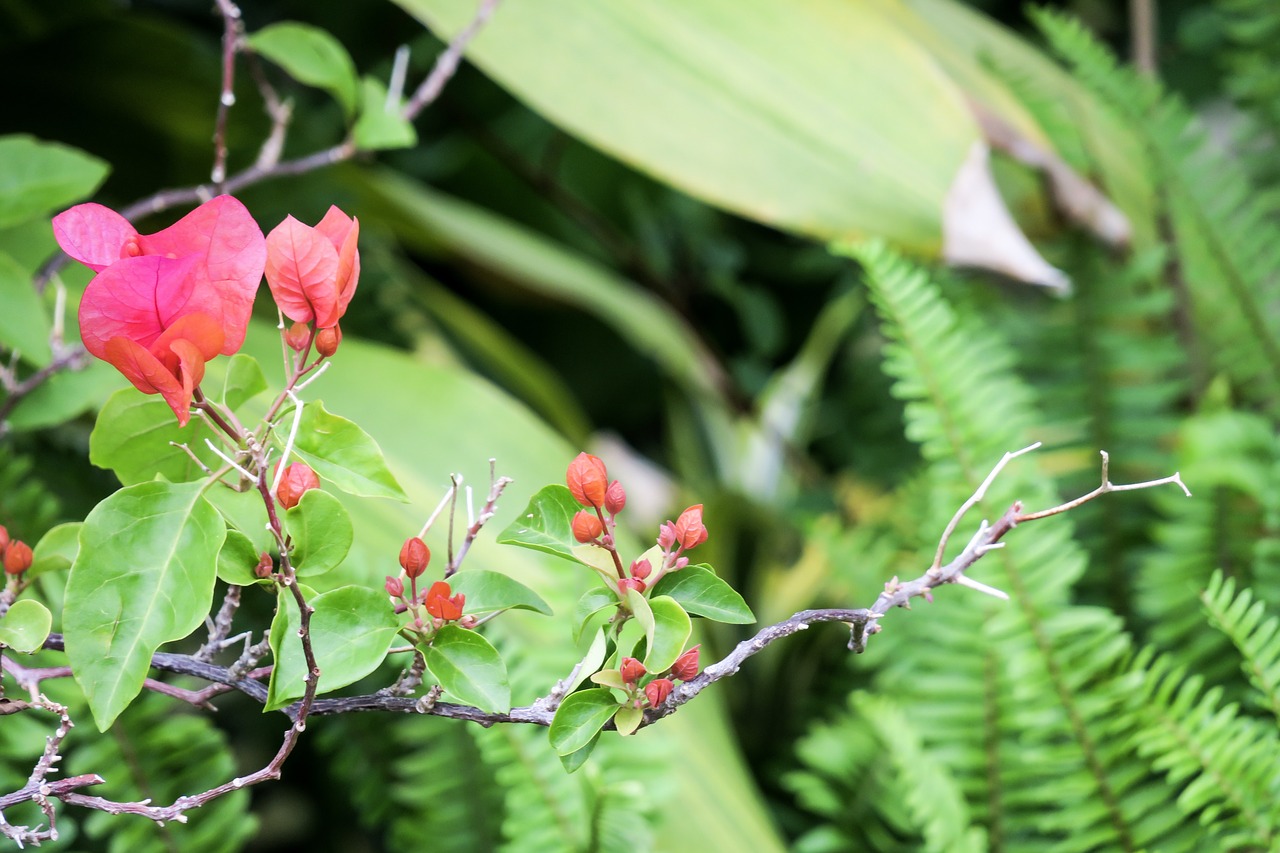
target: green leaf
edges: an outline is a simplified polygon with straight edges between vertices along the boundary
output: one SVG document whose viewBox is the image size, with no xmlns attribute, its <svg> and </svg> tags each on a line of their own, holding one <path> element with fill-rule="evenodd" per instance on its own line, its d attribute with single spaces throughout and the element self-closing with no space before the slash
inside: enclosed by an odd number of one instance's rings
<svg viewBox="0 0 1280 853">
<path fill-rule="evenodd" d="M 567 692 L 571 692 L 587 680 L 589 676 L 596 672 L 605 660 L 608 650 L 608 642 L 603 629 L 597 629 L 588 650 L 581 660 L 581 665 L 578 669 L 577 674 L 570 681 L 565 688 Z"/>
<path fill-rule="evenodd" d="M 107 175 L 109 168 L 104 161 L 73 148 L 55 143 L 43 142 L 25 134 L 0 137 L 0 228 L 6 228 L 46 214 L 92 194 Z"/>
<path fill-rule="evenodd" d="M 338 588 L 322 594 L 308 597 L 308 604 L 315 609 L 310 621 L 312 649 L 321 672 L 317 695 L 346 686 L 371 673 L 383 661 L 399 627 L 398 620 L 384 590 L 351 585 Z M 272 623 L 270 641 L 276 663 L 271 675 L 265 711 L 281 708 L 304 695 L 306 664 L 298 631 L 298 609 L 291 593 L 281 589 L 276 615 Z"/>
<path fill-rule="evenodd" d="M 590 681 L 603 687 L 614 688 L 620 690 L 627 690 L 626 685 L 622 678 L 620 670 L 616 669 L 608 669 L 599 671 L 591 675 Z"/>
<path fill-rule="evenodd" d="M 485 638 L 477 633 L 454 625 L 444 625 L 437 632 L 430 646 L 423 649 L 426 664 L 433 677 L 447 693 L 462 702 L 487 711 L 504 712 L 510 709 L 510 687 L 505 666 L 499 654 Z"/>
<path fill-rule="evenodd" d="M 79 538 L 82 522 L 68 522 L 53 527 L 42 537 L 33 550 L 33 562 L 27 573 L 28 580 L 45 573 L 68 570 L 75 560 L 79 550 Z"/>
<path fill-rule="evenodd" d="M 610 607 L 615 607 L 620 603 L 617 595 L 606 589 L 598 587 L 592 587 L 583 594 L 575 606 L 574 623 L 574 637 L 575 643 L 579 640 L 587 624 L 594 615 Z"/>
<path fill-rule="evenodd" d="M 643 630 L 646 642 L 645 650 L 653 648 L 655 631 L 655 619 L 649 602 L 643 594 L 634 589 L 627 589 L 626 604 Z"/>
<path fill-rule="evenodd" d="M 32 285 L 31 278 L 21 266 L 7 254 L 0 252 L 0 305 L 4 306 L 0 313 L 0 345 L 11 350 L 18 351 L 25 360 L 38 367 L 46 366 L 52 358 L 49 341 L 50 321 L 44 305 Z"/>
<path fill-rule="evenodd" d="M 463 593 L 466 597 L 464 612 L 470 614 L 479 614 L 510 609 L 532 610 L 550 616 L 553 612 L 549 606 L 536 592 L 505 574 L 499 572 L 480 570 L 468 570 L 457 573 L 449 580 L 454 593 Z"/>
<path fill-rule="evenodd" d="M 23 599 L 14 603 L 0 621 L 0 647 L 5 647 L 21 653 L 32 653 L 41 648 L 50 631 L 52 624 L 52 615 L 45 605 L 33 599 Z"/>
<path fill-rule="evenodd" d="M 594 751 L 596 745 L 599 741 L 599 733 L 597 733 L 585 746 L 569 754 L 558 756 L 566 773 L 572 774 L 581 767 Z"/>
<path fill-rule="evenodd" d="M 259 554 L 263 551 L 276 552 L 276 543 L 273 535 L 267 526 L 268 522 L 266 510 L 262 496 L 255 487 L 242 492 L 222 485 L 213 485 L 205 495 L 206 500 L 216 508 L 226 521 L 229 527 L 246 536 L 253 544 L 255 552 Z"/>
<path fill-rule="evenodd" d="M 659 673 L 669 668 L 682 653 L 691 633 L 691 620 L 679 603 L 669 596 L 655 596 L 649 600 L 655 626 L 653 636 L 643 663 L 650 672 Z"/>
<path fill-rule="evenodd" d="M 8 420 L 8 424 L 14 431 L 26 431 L 51 427 L 72 419 L 92 408 L 100 408 L 112 393 L 120 389 L 123 379 L 111 365 L 91 358 L 83 370 L 57 372 L 20 401 Z"/>
<path fill-rule="evenodd" d="M 365 150 L 383 150 L 415 147 L 417 143 L 417 135 L 413 124 L 401 115 L 398 101 L 388 106 L 387 101 L 388 93 L 386 88 L 379 80 L 366 75 L 360 82 L 360 107 L 359 116 L 352 130 L 354 140 L 358 148 Z"/>
<path fill-rule="evenodd" d="M 560 756 L 567 756 L 587 746 L 618 709 L 619 704 L 608 688 L 593 688 L 574 693 L 565 698 L 556 712 L 549 730 L 550 744 Z"/>
<path fill-rule="evenodd" d="M 573 516 L 581 508 L 566 486 L 552 484 L 543 488 L 534 495 L 525 509 L 509 526 L 498 535 L 497 542 L 529 548 L 577 563 L 582 562 L 573 552 L 580 544 L 573 537 L 571 524 Z"/>
<path fill-rule="evenodd" d="M 221 463 L 204 442 L 206 438 L 213 438 L 210 429 L 199 419 L 194 419 L 185 427 L 179 427 L 173 412 L 159 395 L 145 395 L 131 387 L 113 393 L 101 411 L 90 437 L 90 461 L 97 466 L 113 470 L 124 485 L 148 482 L 158 475 L 174 483 L 203 479 L 206 475 L 187 452 L 173 444 L 184 444 L 211 469 Z"/>
<path fill-rule="evenodd" d="M 628 736 L 636 731 L 643 720 L 643 711 L 629 704 L 619 707 L 613 718 L 619 735 Z"/>
<path fill-rule="evenodd" d="M 355 112 L 357 79 L 354 63 L 343 45 L 329 33 L 317 27 L 292 21 L 287 21 L 268 26 L 249 35 L 246 40 L 253 50 L 281 67 L 299 82 L 325 90 L 336 98 L 349 118 Z"/>
<path fill-rule="evenodd" d="M 296 573 L 300 576 L 315 576 L 336 568 L 346 557 L 352 545 L 354 533 L 349 514 L 337 498 L 318 488 L 305 492 L 299 503 L 285 513 L 288 531 L 293 543 L 291 558 Z"/>
<path fill-rule="evenodd" d="M 255 569 L 262 553 L 247 536 L 237 530 L 228 530 L 226 537 L 218 556 L 216 570 L 218 578 L 229 584 L 240 586 L 248 586 L 258 583 L 262 580 L 256 576 Z"/>
<path fill-rule="evenodd" d="M 99 729 L 105 731 L 142 688 L 153 654 L 163 643 L 180 639 L 202 624 L 211 604 L 217 559 L 227 528 L 216 510 L 202 496 L 203 485 L 148 482 L 123 488 L 100 503 L 89 513 L 80 532 L 80 548 L 67 582 L 63 618 L 67 654 L 77 681 L 86 696 Z"/>
<path fill-rule="evenodd" d="M 689 613 L 705 617 L 720 622 L 734 624 L 749 624 L 755 622 L 755 616 L 740 595 L 714 573 L 710 566 L 699 564 L 665 575 L 654 588 L 651 594 L 670 596 Z"/>
<path fill-rule="evenodd" d="M 385 497 L 406 502 L 407 497 L 387 466 L 378 444 L 362 429 L 351 421 L 328 412 L 320 400 L 305 404 L 295 444 L 294 451 L 316 471 L 322 479 L 350 494 L 366 497 Z M 285 416 L 280 428 L 274 432 L 275 440 L 282 445 L 292 425 L 291 420 L 296 409 Z"/>
<path fill-rule="evenodd" d="M 260 365 L 256 359 L 246 354 L 238 353 L 231 357 L 226 366 L 226 375 L 224 379 L 220 398 L 227 407 L 234 410 L 239 408 L 246 401 L 267 390 L 267 381 Z"/>
</svg>

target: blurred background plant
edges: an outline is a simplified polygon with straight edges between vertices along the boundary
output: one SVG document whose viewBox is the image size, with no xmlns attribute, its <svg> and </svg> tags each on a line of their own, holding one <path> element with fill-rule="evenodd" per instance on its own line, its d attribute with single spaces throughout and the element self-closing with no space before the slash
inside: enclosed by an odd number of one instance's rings
<svg viewBox="0 0 1280 853">
<path fill-rule="evenodd" d="M 352 124 L 368 150 L 347 163 L 239 191 L 259 221 L 314 220 L 332 203 L 360 217 L 365 276 L 345 321 L 343 351 L 318 394 L 378 438 L 415 506 L 354 506 L 359 543 L 345 572 L 377 580 L 455 470 L 484 483 L 489 456 L 514 478 L 495 531 L 583 447 L 602 456 L 626 485 L 639 532 L 694 500 L 705 503 L 713 561 L 767 623 L 809 606 L 869 606 L 888 579 L 924 571 L 946 519 L 1003 453 L 1042 439 L 1047 448 L 1014 464 L 980 510 L 990 518 L 1016 497 L 1034 508 L 1093 488 L 1103 448 L 1118 482 L 1181 471 L 1196 499 L 1156 491 L 1113 496 L 1013 536 L 977 575 L 1013 596 L 1008 604 L 957 589 L 888 620 L 866 656 L 851 658 L 839 628 L 821 627 L 773 647 L 677 715 L 566 777 L 541 732 L 420 718 L 319 720 L 278 783 L 194 815 L 190 829 L 68 813 L 61 845 L 78 849 L 278 849 L 303 843 L 352 849 L 1169 850 L 1274 849 L 1280 829 L 1280 638 L 1273 615 L 1280 609 L 1280 339 L 1276 137 L 1280 130 L 1280 5 L 1258 0 L 1113 4 L 1077 0 L 1026 16 L 1019 3 L 943 0 L 709 0 L 612 5 L 594 0 L 507 0 L 468 51 L 470 59 L 415 128 L 371 128 L 402 43 L 413 81 L 475 13 L 474 0 L 403 0 L 387 3 L 245 2 L 247 32 L 294 19 L 336 36 L 363 82 L 336 56 L 316 78 L 259 35 L 260 70 L 291 105 L 287 158 L 339 144 Z M 61 207 L 87 195 L 113 206 L 208 179 L 223 26 L 204 1 L 2 0 L 0 60 L 9 83 L 0 131 L 73 146 L 93 156 Z M 93 412 L 122 379 L 93 366 L 57 377 L 12 408 L 0 458 L 0 522 L 32 543 L 59 521 L 79 519 L 116 483 L 90 461 Z M 107 742 L 77 730 L 66 770 L 117 763 L 116 796 L 175 796 L 186 774 L 262 764 L 278 724 L 231 700 L 216 717 L 167 710 L 153 698 L 124 715 Z M 12 375 L 26 378 L 52 358 L 31 331 L 51 322 L 55 289 L 34 300 L 29 279 L 54 249 L 45 209 L 8 212 L 0 198 L 0 346 L 23 353 Z M 528 619 L 494 625 L 520 701 L 541 694 L 577 658 L 566 627 Z M 490 541 L 471 559 L 520 576 L 563 611 L 588 580 Z M 250 166 L 270 128 L 253 74 L 241 67 L 227 133 L 231 174 Z M 20 788 L 43 736 L 17 716 L 0 725 L 0 790 Z M 717 659 L 750 628 L 704 627 L 705 660 Z M 28 163 L 30 141 L 7 140 L 10 164 Z M 267 363 L 272 317 L 249 340 Z M 72 297 L 85 278 L 63 274 Z"/>
</svg>

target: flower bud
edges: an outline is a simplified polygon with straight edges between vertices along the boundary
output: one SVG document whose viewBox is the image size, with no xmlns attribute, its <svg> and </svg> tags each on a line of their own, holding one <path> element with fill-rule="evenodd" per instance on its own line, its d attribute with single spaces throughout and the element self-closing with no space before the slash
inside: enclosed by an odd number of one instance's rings
<svg viewBox="0 0 1280 853">
<path fill-rule="evenodd" d="M 670 694 L 674 686 L 671 680 L 664 678 L 659 678 L 649 683 L 644 689 L 645 694 L 651 707 L 657 707 L 663 703 Z"/>
<path fill-rule="evenodd" d="M 414 579 L 422 575 L 429 563 L 431 555 L 428 547 L 422 539 L 415 536 L 405 540 L 399 555 L 399 562 L 408 577 Z"/>
<path fill-rule="evenodd" d="M 339 326 L 337 325 L 328 328 L 320 329 L 316 335 L 316 350 L 322 356 L 328 358 L 335 354 L 342 340 L 342 333 Z"/>
<path fill-rule="evenodd" d="M 627 589 L 633 589 L 639 592 L 643 593 L 646 588 L 644 581 L 636 578 L 624 578 L 616 582 L 620 593 L 625 599 Z"/>
<path fill-rule="evenodd" d="M 33 555 L 31 547 L 21 540 L 10 540 L 3 557 L 4 569 L 7 574 L 17 575 L 27 570 L 32 565 Z"/>
<path fill-rule="evenodd" d="M 584 506 L 601 507 L 604 502 L 608 485 L 606 465 L 599 458 L 584 452 L 579 454 L 569 465 L 566 474 L 566 484 L 577 501 Z"/>
<path fill-rule="evenodd" d="M 629 684 L 635 684 L 647 671 L 644 665 L 637 659 L 630 657 L 624 657 L 621 662 L 619 668 L 623 682 Z"/>
<path fill-rule="evenodd" d="M 319 487 L 320 483 L 318 476 L 306 463 L 297 462 L 287 466 L 281 479 L 276 496 L 280 503 L 286 510 L 291 509 L 297 505 L 305 492 Z"/>
<path fill-rule="evenodd" d="M 266 579 L 270 577 L 274 569 L 274 562 L 271 556 L 267 551 L 261 552 L 259 560 L 254 569 L 254 576 L 260 579 Z"/>
<path fill-rule="evenodd" d="M 285 332 L 285 341 L 288 346 L 296 352 L 304 352 L 310 344 L 312 339 L 312 332 L 308 323 L 295 322 Z"/>
<path fill-rule="evenodd" d="M 479 622 L 478 618 L 472 614 L 462 615 L 457 621 L 457 624 L 464 629 L 474 629 Z M 460 594 L 460 597 L 465 597 Z"/>
<path fill-rule="evenodd" d="M 590 512 L 583 510 L 576 513 L 572 520 L 572 530 L 574 538 L 581 543 L 589 543 L 599 537 L 603 531 L 603 526 L 597 516 Z"/>
<path fill-rule="evenodd" d="M 700 644 L 684 651 L 671 667 L 671 676 L 681 681 L 688 681 L 697 676 L 699 669 L 699 662 Z"/>
<path fill-rule="evenodd" d="M 616 514 L 622 510 L 626 504 L 626 493 L 620 482 L 616 480 L 609 484 L 604 497 L 604 509 L 612 515 Z"/>
<path fill-rule="evenodd" d="M 702 520 L 703 505 L 699 504 L 687 508 L 676 521 L 674 528 L 675 537 L 685 550 L 691 549 L 707 540 L 708 534 Z"/>
<path fill-rule="evenodd" d="M 669 521 L 663 523 L 660 527 L 657 543 L 664 551 L 670 551 L 676 540 L 674 525 Z"/>
<path fill-rule="evenodd" d="M 426 595 L 425 604 L 428 614 L 445 621 L 459 620 L 462 616 L 462 611 L 465 601 L 465 595 L 460 593 L 450 597 L 451 589 L 447 581 L 436 581 L 429 589 Z"/>
<path fill-rule="evenodd" d="M 7 547 L 10 541 L 10 537 L 6 527 L 0 524 L 0 553 L 3 553 Z"/>
<path fill-rule="evenodd" d="M 650 574 L 652 570 L 652 565 L 648 559 L 641 559 L 632 563 L 630 567 L 630 575 L 634 578 L 642 580 L 646 579 Z"/>
<path fill-rule="evenodd" d="M 404 589 L 403 581 L 398 577 L 386 576 L 384 587 L 388 595 L 394 599 L 400 599 L 403 597 Z"/>
<path fill-rule="evenodd" d="M 689 558 L 681 556 L 675 560 L 672 566 L 672 571 L 678 571 L 687 567 L 690 563 Z"/>
</svg>

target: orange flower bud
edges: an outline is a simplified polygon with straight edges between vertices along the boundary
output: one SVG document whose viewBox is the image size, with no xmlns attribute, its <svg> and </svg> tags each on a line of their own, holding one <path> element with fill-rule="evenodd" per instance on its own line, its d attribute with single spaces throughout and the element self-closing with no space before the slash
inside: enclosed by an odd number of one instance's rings
<svg viewBox="0 0 1280 853">
<path fill-rule="evenodd" d="M 338 324 L 328 328 L 320 329 L 316 336 L 316 350 L 322 356 L 328 358 L 335 354 L 342 340 L 342 333 Z"/>
<path fill-rule="evenodd" d="M 428 547 L 422 539 L 416 536 L 406 539 L 400 552 L 399 559 L 400 564 L 409 578 L 414 579 L 422 575 L 429 563 L 431 555 Z"/>
<path fill-rule="evenodd" d="M 674 686 L 673 682 L 665 678 L 659 678 L 651 682 L 645 687 L 644 691 L 651 707 L 656 707 L 662 704 L 670 694 Z"/>
<path fill-rule="evenodd" d="M 17 539 L 10 541 L 4 552 L 4 569 L 6 573 L 16 575 L 25 571 L 32 565 L 33 555 L 31 547 L 22 541 Z"/>
<path fill-rule="evenodd" d="M 687 550 L 691 549 L 707 540 L 708 534 L 702 520 L 703 505 L 699 504 L 687 508 L 676 521 L 674 528 L 675 539 Z"/>
<path fill-rule="evenodd" d="M 268 551 L 261 552 L 259 560 L 254 569 L 255 578 L 266 579 L 270 577 L 274 569 L 274 562 Z"/>
<path fill-rule="evenodd" d="M 403 598 L 404 588 L 403 582 L 398 577 L 386 576 L 384 587 L 388 595 L 394 599 Z"/>
<path fill-rule="evenodd" d="M 450 597 L 451 589 L 449 584 L 445 581 L 437 581 L 431 586 L 426 595 L 425 606 L 429 614 L 439 619 L 446 621 L 459 620 L 462 616 L 462 611 L 465 601 L 465 596 L 460 593 Z"/>
<path fill-rule="evenodd" d="M 612 515 L 621 511 L 626 506 L 626 494 L 624 489 L 619 481 L 616 480 L 609 484 L 604 497 L 604 508 Z"/>
<path fill-rule="evenodd" d="M 287 345 L 296 352 L 304 352 L 310 344 L 312 339 L 312 332 L 308 323 L 294 322 L 286 331 L 284 337 Z"/>
<path fill-rule="evenodd" d="M 584 510 L 576 513 L 572 520 L 572 530 L 574 538 L 581 543 L 590 543 L 603 533 L 603 526 L 597 516 L 590 512 Z"/>
<path fill-rule="evenodd" d="M 684 652 L 671 667 L 671 674 L 673 678 L 683 681 L 688 681 L 697 676 L 699 669 L 699 661 L 700 643 Z"/>
<path fill-rule="evenodd" d="M 3 553 L 10 541 L 10 537 L 6 527 L 0 524 L 0 553 Z"/>
<path fill-rule="evenodd" d="M 631 657 L 624 657 L 620 664 L 620 671 L 623 682 L 629 684 L 633 684 L 646 674 L 647 670 L 639 660 Z"/>
<path fill-rule="evenodd" d="M 566 484 L 577 501 L 584 506 L 599 507 L 603 506 L 608 485 L 606 465 L 598 457 L 582 452 L 568 466 L 566 477 Z"/>
<path fill-rule="evenodd" d="M 305 492 L 319 487 L 320 483 L 318 476 L 306 463 L 293 463 L 286 467 L 278 488 L 276 496 L 280 503 L 286 510 L 291 509 L 297 505 Z"/>
</svg>

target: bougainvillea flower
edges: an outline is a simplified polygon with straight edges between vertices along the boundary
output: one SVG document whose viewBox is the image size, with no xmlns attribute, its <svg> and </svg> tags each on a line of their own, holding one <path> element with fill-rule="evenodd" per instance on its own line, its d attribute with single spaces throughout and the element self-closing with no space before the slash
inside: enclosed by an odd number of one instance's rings
<svg viewBox="0 0 1280 853">
<path fill-rule="evenodd" d="M 706 541 L 708 537 L 708 532 L 702 521 L 703 507 L 702 503 L 687 508 L 680 516 L 675 523 L 674 529 L 675 539 L 682 545 L 685 550 L 691 549 Z"/>
<path fill-rule="evenodd" d="M 436 581 L 429 589 L 425 598 L 425 607 L 429 614 L 437 618 L 447 621 L 457 620 L 461 618 L 466 595 L 459 593 L 450 597 L 451 590 L 450 585 L 445 581 Z"/>
<path fill-rule="evenodd" d="M 358 220 L 348 217 L 334 205 L 314 228 L 289 216 L 267 236 L 266 277 L 274 299 L 283 314 L 296 322 L 314 322 L 317 329 L 334 327 L 344 314 L 357 287 L 360 267 L 357 245 L 359 230 Z"/>
<path fill-rule="evenodd" d="M 575 499 L 584 506 L 599 507 L 603 505 L 608 489 L 607 469 L 603 461 L 595 456 L 582 451 L 568 466 L 566 474 L 566 484 Z"/>
<path fill-rule="evenodd" d="M 122 336 L 148 349 L 164 331 L 184 316 L 201 313 L 213 319 L 222 330 L 221 353 L 230 355 L 240 349 L 266 261 L 265 237 L 243 204 L 229 196 L 219 196 L 192 211 L 173 225 L 152 235 L 139 234 L 124 217 L 104 206 L 91 203 L 76 206 L 53 218 L 53 231 L 60 246 L 72 258 L 101 273 L 87 287 L 80 309 L 80 323 L 87 350 L 102 359 L 106 341 Z M 183 262 L 179 265 L 154 263 L 160 259 Z M 152 259 L 152 266 L 135 266 L 144 258 Z"/>
<path fill-rule="evenodd" d="M 113 365 L 140 391 L 147 394 L 160 394 L 175 413 L 181 426 L 186 426 L 190 417 L 190 405 L 194 388 L 203 378 L 206 362 L 218 354 L 224 339 L 222 329 L 215 320 L 204 314 L 192 314 L 182 317 L 165 331 L 148 348 L 122 335 L 114 337 L 105 343 L 101 357 Z"/>
</svg>

